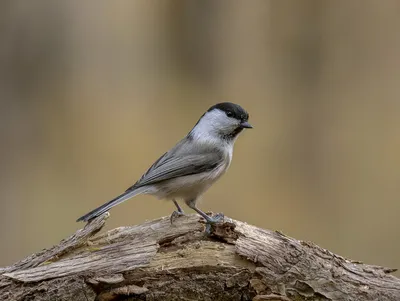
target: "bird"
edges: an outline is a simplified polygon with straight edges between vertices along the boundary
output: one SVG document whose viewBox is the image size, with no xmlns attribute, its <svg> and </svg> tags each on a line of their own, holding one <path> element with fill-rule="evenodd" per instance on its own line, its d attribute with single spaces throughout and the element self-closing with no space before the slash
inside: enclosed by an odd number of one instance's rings
<svg viewBox="0 0 400 301">
<path fill-rule="evenodd" d="M 175 205 L 176 209 L 171 216 L 171 221 L 184 213 L 177 200 L 185 202 L 187 206 L 195 211 L 204 218 L 208 226 L 223 220 L 223 213 L 214 218 L 209 216 L 197 207 L 196 202 L 227 170 L 231 164 L 234 144 L 240 133 L 245 129 L 254 128 L 248 121 L 250 115 L 240 105 L 229 102 L 222 102 L 211 106 L 200 118 L 188 134 L 173 147 L 165 153 L 142 175 L 138 181 L 124 192 L 113 199 L 77 219 L 77 221 L 89 222 L 119 204 L 140 194 L 149 194 L 161 199 L 172 200 Z"/>
</svg>

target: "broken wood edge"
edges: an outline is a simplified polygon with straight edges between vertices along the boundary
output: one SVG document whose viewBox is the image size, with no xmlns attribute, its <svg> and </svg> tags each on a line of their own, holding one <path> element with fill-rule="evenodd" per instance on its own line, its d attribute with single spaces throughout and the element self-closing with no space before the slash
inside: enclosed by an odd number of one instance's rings
<svg viewBox="0 0 400 301">
<path fill-rule="evenodd" d="M 62 256 L 72 251 L 82 245 L 87 244 L 88 239 L 97 233 L 102 229 L 105 224 L 106 219 L 111 215 L 107 212 L 106 213 L 98 217 L 85 225 L 84 228 L 77 230 L 74 234 L 69 237 L 62 240 L 59 244 L 52 247 L 48 249 L 44 249 L 37 253 L 33 254 L 22 260 L 8 267 L 0 268 L 0 274 L 9 273 L 24 269 L 36 267 L 42 264 L 51 263 L 49 262 L 55 261 Z"/>
<path fill-rule="evenodd" d="M 358 300 L 338 298 L 340 294 L 347 294 L 352 291 L 365 295 L 361 288 L 368 288 L 371 298 L 366 300 L 374 300 L 375 295 L 379 295 L 381 300 L 399 300 L 400 296 L 400 279 L 388 274 L 396 270 L 377 266 L 367 265 L 346 259 L 312 243 L 296 240 L 285 235 L 280 232 L 261 229 L 242 222 L 226 218 L 224 223 L 213 226 L 211 236 L 204 236 L 204 227 L 197 215 L 183 216 L 171 225 L 168 217 L 146 222 L 136 226 L 118 228 L 95 235 L 104 225 L 107 216 L 103 215 L 93 220 L 84 227 L 58 245 L 31 256 L 10 267 L 0 270 L 0 297 L 2 288 L 17 287 L 22 283 L 38 283 L 71 277 L 83 277 L 80 285 L 87 286 L 87 294 L 96 292 L 97 300 L 112 300 L 118 296 L 138 295 L 147 294 L 152 287 L 151 283 L 144 283 L 138 280 L 153 275 L 161 277 L 184 275 L 188 271 L 215 273 L 221 273 L 226 288 L 247 286 L 255 300 L 292 300 L 288 296 L 294 295 L 310 299 L 324 296 L 328 300 Z M 131 266 L 110 270 L 70 270 L 69 275 L 61 264 L 57 270 L 57 264 L 72 262 L 80 257 L 86 258 L 100 252 L 108 256 L 107 251 L 114 247 L 127 251 L 129 260 L 123 263 Z M 52 265 L 56 274 L 34 274 L 38 271 L 48 271 Z M 134 256 L 130 253 L 132 249 L 139 251 Z M 137 254 L 145 256 L 136 262 Z M 341 288 L 339 282 L 349 282 Z M 316 275 L 310 273 L 317 268 Z M 145 241 L 148 247 L 141 245 Z M 339 288 L 336 292 L 332 287 Z M 32 263 L 27 262 L 32 258 Z"/>
</svg>

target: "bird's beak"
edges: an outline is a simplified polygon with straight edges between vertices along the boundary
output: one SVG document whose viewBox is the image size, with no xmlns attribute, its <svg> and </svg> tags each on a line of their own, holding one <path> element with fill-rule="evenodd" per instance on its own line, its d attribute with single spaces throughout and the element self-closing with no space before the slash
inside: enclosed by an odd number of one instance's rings
<svg viewBox="0 0 400 301">
<path fill-rule="evenodd" d="M 254 127 L 249 123 L 246 121 L 247 122 L 242 122 L 240 125 L 241 128 L 246 128 L 250 129 Z"/>
</svg>

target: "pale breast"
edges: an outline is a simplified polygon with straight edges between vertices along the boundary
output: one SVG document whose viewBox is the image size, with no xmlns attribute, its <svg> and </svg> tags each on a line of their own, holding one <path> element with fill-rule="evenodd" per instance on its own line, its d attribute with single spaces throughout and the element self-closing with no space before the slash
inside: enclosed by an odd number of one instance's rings
<svg viewBox="0 0 400 301">
<path fill-rule="evenodd" d="M 232 153 L 228 152 L 224 159 L 213 171 L 192 175 L 176 178 L 166 181 L 159 185 L 157 191 L 154 195 L 161 199 L 169 199 L 167 200 L 178 199 L 189 200 L 198 198 L 202 194 L 216 182 L 226 171 L 230 165 Z"/>
</svg>

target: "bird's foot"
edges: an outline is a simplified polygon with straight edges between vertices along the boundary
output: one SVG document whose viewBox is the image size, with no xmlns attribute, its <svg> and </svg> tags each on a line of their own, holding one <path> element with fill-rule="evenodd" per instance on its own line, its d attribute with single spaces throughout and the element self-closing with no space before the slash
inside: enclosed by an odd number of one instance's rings
<svg viewBox="0 0 400 301">
<path fill-rule="evenodd" d="M 224 215 L 223 213 L 219 213 L 212 217 L 208 217 L 208 219 L 206 219 L 206 227 L 205 232 L 208 236 L 209 235 L 211 234 L 212 226 L 216 224 L 224 221 Z"/>
<path fill-rule="evenodd" d="M 173 224 L 175 220 L 179 218 L 180 217 L 185 215 L 183 210 L 177 210 L 173 211 L 172 215 L 171 213 L 170 220 L 171 224 Z"/>
</svg>

